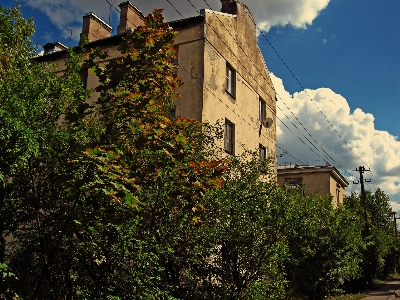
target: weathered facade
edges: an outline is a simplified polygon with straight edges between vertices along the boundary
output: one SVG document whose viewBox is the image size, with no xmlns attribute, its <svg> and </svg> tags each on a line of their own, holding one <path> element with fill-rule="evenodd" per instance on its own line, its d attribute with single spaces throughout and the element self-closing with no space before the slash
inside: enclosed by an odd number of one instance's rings
<svg viewBox="0 0 400 300">
<path fill-rule="evenodd" d="M 265 63 L 257 44 L 256 26 L 248 8 L 243 3 L 227 0 L 221 0 L 223 11 L 202 10 L 201 15 L 168 23 L 179 33 L 174 42 L 178 52 L 179 75 L 185 84 L 177 91 L 184 96 L 174 100 L 176 115 L 195 119 L 212 124 L 218 122 L 224 126 L 224 139 L 219 146 L 223 149 L 225 153 L 236 155 L 248 150 L 259 150 L 261 156 L 275 158 L 276 148 L 276 101 L 275 92 Z M 137 26 L 143 25 L 143 16 L 139 10 L 129 2 L 120 3 L 121 12 L 117 35 L 109 36 L 111 27 L 92 13 L 84 15 L 82 32 L 89 40 L 87 47 L 99 47 L 112 58 L 119 56 L 118 46 L 124 35 L 128 34 Z M 46 55 L 40 60 L 59 63 L 56 72 L 63 72 L 65 55 L 65 50 Z M 88 89 L 98 86 L 98 79 L 89 73 L 84 75 Z"/>
<path fill-rule="evenodd" d="M 288 167 L 278 168 L 277 172 L 278 184 L 282 186 L 286 184 L 289 188 L 299 186 L 303 188 L 305 192 L 317 192 L 323 196 L 329 194 L 333 197 L 332 202 L 334 206 L 338 206 L 339 204 L 343 204 L 345 193 L 345 188 L 349 185 L 346 180 L 334 166 L 322 166 L 318 167 L 312 166 L 296 166 L 294 167 Z"/>
</svg>

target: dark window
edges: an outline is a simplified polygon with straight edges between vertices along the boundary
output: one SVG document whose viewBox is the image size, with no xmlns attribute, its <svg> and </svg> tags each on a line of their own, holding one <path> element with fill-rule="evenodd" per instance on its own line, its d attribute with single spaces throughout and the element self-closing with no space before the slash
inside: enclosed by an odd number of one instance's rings
<svg viewBox="0 0 400 300">
<path fill-rule="evenodd" d="M 175 45 L 176 55 L 174 58 L 171 58 L 171 62 L 176 68 L 175 72 L 174 70 L 174 75 L 177 76 L 178 74 L 179 65 L 178 60 L 179 50 L 179 46 L 177 45 Z"/>
<path fill-rule="evenodd" d="M 260 122 L 263 122 L 266 118 L 266 103 L 260 96 L 259 99 L 259 118 Z"/>
<path fill-rule="evenodd" d="M 176 117 L 176 106 L 172 106 L 169 111 L 169 114 L 172 119 L 175 119 Z"/>
<path fill-rule="evenodd" d="M 265 146 L 264 148 L 264 146 L 260 144 L 259 147 L 259 153 L 260 159 L 261 159 L 265 160 L 267 157 L 267 150 Z"/>
<path fill-rule="evenodd" d="M 226 87 L 225 87 L 227 92 L 234 97 L 235 97 L 236 89 L 236 72 L 228 63 L 226 66 Z"/>
<path fill-rule="evenodd" d="M 336 197 L 337 203 L 339 206 L 340 202 L 340 190 L 338 189 L 336 189 Z"/>
<path fill-rule="evenodd" d="M 234 154 L 234 141 L 235 133 L 234 135 L 235 128 L 234 124 L 228 120 L 225 121 L 224 140 L 224 150 L 229 153 L 232 154 Z"/>
<path fill-rule="evenodd" d="M 82 68 L 80 72 L 82 83 L 84 88 L 87 88 L 88 80 L 88 68 Z"/>
<path fill-rule="evenodd" d="M 303 181 L 302 177 L 296 177 L 294 178 L 285 178 L 285 183 L 287 192 L 290 193 L 300 193 L 300 194 L 303 198 L 305 195 L 305 184 L 302 183 Z"/>
</svg>

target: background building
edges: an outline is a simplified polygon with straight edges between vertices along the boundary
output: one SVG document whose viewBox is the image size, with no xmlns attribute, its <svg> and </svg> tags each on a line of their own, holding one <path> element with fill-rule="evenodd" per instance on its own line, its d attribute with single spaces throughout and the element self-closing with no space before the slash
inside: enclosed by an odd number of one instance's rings
<svg viewBox="0 0 400 300">
<path fill-rule="evenodd" d="M 286 185 L 289 187 L 301 187 L 306 192 L 317 192 L 322 195 L 330 194 L 333 198 L 333 204 L 336 206 L 343 203 L 345 192 L 345 188 L 349 185 L 346 180 L 334 166 L 296 166 L 292 167 L 278 167 L 277 174 L 278 180 L 278 184 L 282 186 Z"/>
</svg>

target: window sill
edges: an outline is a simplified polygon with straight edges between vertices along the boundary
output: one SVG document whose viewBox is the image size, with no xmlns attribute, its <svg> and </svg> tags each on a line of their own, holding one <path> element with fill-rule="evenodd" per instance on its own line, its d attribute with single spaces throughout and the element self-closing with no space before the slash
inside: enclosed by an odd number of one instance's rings
<svg viewBox="0 0 400 300">
<path fill-rule="evenodd" d="M 235 100 L 236 100 L 236 99 L 235 95 L 234 95 L 227 90 L 225 88 L 225 92 L 231 97 Z"/>
</svg>

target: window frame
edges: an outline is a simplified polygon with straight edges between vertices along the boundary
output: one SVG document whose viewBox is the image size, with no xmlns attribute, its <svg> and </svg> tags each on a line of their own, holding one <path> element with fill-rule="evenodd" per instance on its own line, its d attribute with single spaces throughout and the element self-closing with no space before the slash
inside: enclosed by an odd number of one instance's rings
<svg viewBox="0 0 400 300">
<path fill-rule="evenodd" d="M 259 96 L 259 121 L 263 123 L 266 118 L 266 102 L 263 98 Z"/>
<path fill-rule="evenodd" d="M 261 160 L 266 160 L 268 156 L 267 152 L 267 148 L 261 144 L 259 144 L 259 156 Z"/>
<path fill-rule="evenodd" d="M 225 82 L 225 89 L 227 93 L 229 93 L 234 99 L 236 96 L 236 71 L 227 61 L 226 65 Z"/>
<path fill-rule="evenodd" d="M 86 90 L 88 86 L 89 73 L 89 69 L 86 67 L 82 67 L 80 71 L 80 75 L 82 83 L 82 85 Z"/>
<path fill-rule="evenodd" d="M 227 119 L 225 120 L 224 131 L 224 151 L 230 154 L 234 155 L 235 147 L 235 127 L 234 123 L 233 123 Z"/>
<path fill-rule="evenodd" d="M 169 111 L 169 115 L 171 119 L 175 119 L 177 118 L 176 109 L 176 105 L 174 105 L 170 107 Z"/>
</svg>

